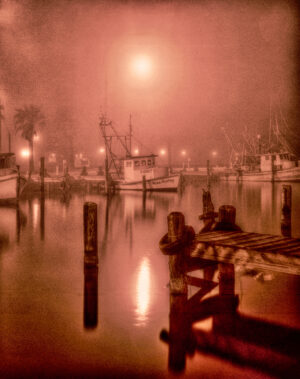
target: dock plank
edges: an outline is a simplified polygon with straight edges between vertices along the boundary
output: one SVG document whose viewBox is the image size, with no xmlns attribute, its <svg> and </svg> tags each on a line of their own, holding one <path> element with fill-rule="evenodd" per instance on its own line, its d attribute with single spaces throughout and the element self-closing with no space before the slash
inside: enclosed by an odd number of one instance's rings
<svg viewBox="0 0 300 379">
<path fill-rule="evenodd" d="M 216 231 L 207 233 L 199 233 L 196 237 L 196 244 L 193 252 L 191 252 L 191 257 L 200 258 L 221 262 L 232 263 L 250 264 L 268 270 L 272 270 L 300 275 L 300 239 L 291 238 L 266 234 L 238 232 L 232 232 Z"/>
</svg>

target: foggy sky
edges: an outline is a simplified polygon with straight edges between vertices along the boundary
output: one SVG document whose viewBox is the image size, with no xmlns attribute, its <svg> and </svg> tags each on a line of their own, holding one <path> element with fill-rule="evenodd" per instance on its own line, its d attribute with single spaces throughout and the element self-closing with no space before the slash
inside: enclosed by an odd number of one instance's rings
<svg viewBox="0 0 300 379">
<path fill-rule="evenodd" d="M 32 103 L 41 107 L 47 118 L 46 134 L 60 133 L 63 140 L 71 133 L 74 137 L 74 143 L 77 151 L 85 151 L 96 156 L 98 147 L 103 144 L 98 126 L 99 113 L 106 107 L 108 115 L 122 132 L 126 130 L 131 112 L 134 132 L 139 139 L 155 153 L 162 147 L 171 146 L 174 160 L 179 154 L 180 149 L 186 149 L 191 159 L 205 162 L 212 150 L 218 151 L 219 159 L 226 159 L 227 146 L 221 128 L 226 127 L 230 134 L 239 133 L 246 127 L 255 133 L 269 126 L 270 102 L 274 108 L 279 106 L 290 126 L 296 130 L 298 126 L 298 47 L 299 43 L 298 26 L 298 9 L 293 1 L 170 1 L 36 1 L 25 1 L 2 0 L 0 10 L 0 98 L 5 107 L 5 128 L 11 127 L 15 108 Z M 147 54 L 153 60 L 154 74 L 146 80 L 139 80 L 130 73 L 129 64 L 131 57 L 141 53 Z M 70 129 L 64 134 L 65 127 Z"/>
</svg>

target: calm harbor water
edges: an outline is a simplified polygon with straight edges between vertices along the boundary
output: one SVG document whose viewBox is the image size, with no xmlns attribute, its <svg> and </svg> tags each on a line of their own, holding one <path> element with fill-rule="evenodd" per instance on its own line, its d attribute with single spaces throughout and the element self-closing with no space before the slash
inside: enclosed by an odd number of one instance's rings
<svg viewBox="0 0 300 379">
<path fill-rule="evenodd" d="M 109 200 L 101 194 L 74 194 L 67 200 L 59 196 L 47 198 L 42 206 L 38 196 L 21 200 L 19 209 L 0 207 L 0 230 L 0 327 L 1 377 L 136 377 L 177 377 L 168 366 L 168 345 L 160 339 L 161 329 L 169 329 L 170 302 L 168 285 L 169 279 L 168 258 L 161 253 L 158 246 L 159 239 L 167 232 L 167 215 L 173 211 L 183 211 L 187 225 L 192 225 L 197 233 L 203 224 L 198 218 L 202 211 L 202 186 L 186 186 L 182 194 L 172 193 L 147 193 L 145 197 L 140 193 L 119 193 Z M 243 268 L 236 268 L 235 292 L 240 296 L 239 311 L 245 315 L 300 330 L 300 308 L 299 299 L 300 281 L 298 276 L 271 272 L 248 271 Z M 223 204 L 233 204 L 237 210 L 237 224 L 245 231 L 280 234 L 280 216 L 281 184 L 261 183 L 215 183 L 211 189 L 212 199 L 216 210 Z M 232 363 L 229 359 L 217 357 L 212 354 L 196 352 L 195 356 L 187 356 L 186 367 L 181 375 L 185 377 L 232 377 L 265 378 L 276 374 L 248 368 Z M 85 201 L 92 201 L 98 204 L 98 230 L 99 264 L 98 270 L 84 270 L 83 259 L 83 205 Z M 292 237 L 300 237 L 300 184 L 292 184 Z M 199 327 L 210 328 L 210 321 L 206 320 Z M 189 295 L 195 291 L 190 287 Z"/>
</svg>

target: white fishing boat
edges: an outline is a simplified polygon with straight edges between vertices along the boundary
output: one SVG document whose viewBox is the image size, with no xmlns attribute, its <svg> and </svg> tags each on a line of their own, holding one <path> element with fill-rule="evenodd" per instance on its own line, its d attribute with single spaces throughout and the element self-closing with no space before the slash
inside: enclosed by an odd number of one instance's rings
<svg viewBox="0 0 300 379">
<path fill-rule="evenodd" d="M 174 174 L 170 173 L 168 167 L 157 167 L 156 162 L 156 155 L 152 154 L 134 155 L 131 152 L 131 140 L 132 136 L 131 117 L 129 126 L 130 130 L 129 135 L 121 136 L 117 133 L 111 121 L 108 120 L 105 115 L 102 115 L 99 126 L 105 143 L 106 159 L 105 158 L 106 166 L 106 180 L 107 186 L 110 186 L 117 190 L 153 191 L 177 191 L 180 177 L 179 173 Z M 119 158 L 113 151 L 113 138 L 117 141 L 122 148 L 124 157 Z"/>
<path fill-rule="evenodd" d="M 270 118 L 268 136 L 264 130 L 264 135 L 251 133 L 246 130 L 242 133 L 242 139 L 239 146 L 233 142 L 224 128 L 222 128 L 228 143 L 231 149 L 230 162 L 230 168 L 221 177 L 226 180 L 242 181 L 277 182 L 300 182 L 300 162 L 293 153 L 293 149 L 286 137 L 292 133 L 285 120 L 280 120 L 282 117 L 282 112 L 272 112 L 270 107 L 270 114 L 275 113 Z M 293 132 L 294 138 L 298 138 L 298 135 Z"/>
<path fill-rule="evenodd" d="M 224 178 L 229 181 L 256 181 L 267 182 L 271 181 L 278 182 L 300 182 L 300 167 L 299 162 L 293 154 L 287 152 L 285 153 L 272 153 L 249 155 L 244 156 L 244 164 L 239 167 L 234 168 L 225 173 Z"/>
<path fill-rule="evenodd" d="M 0 153 L 0 203 L 13 202 L 17 201 L 25 186 L 27 181 L 22 175 L 20 175 L 15 163 L 15 155 L 12 153 Z"/>
<path fill-rule="evenodd" d="M 122 160 L 123 164 L 122 170 L 124 178 L 115 180 L 114 181 L 115 188 L 120 190 L 161 191 L 177 191 L 180 175 L 178 174 L 170 174 L 167 167 L 156 167 L 155 155 L 151 154 L 152 155 L 136 156 L 131 156 L 127 157 Z"/>
</svg>

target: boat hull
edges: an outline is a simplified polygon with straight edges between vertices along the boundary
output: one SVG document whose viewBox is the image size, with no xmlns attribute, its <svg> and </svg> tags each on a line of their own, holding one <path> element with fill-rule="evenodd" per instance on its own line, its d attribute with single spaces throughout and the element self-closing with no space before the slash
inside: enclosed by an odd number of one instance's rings
<svg viewBox="0 0 300 379">
<path fill-rule="evenodd" d="M 252 172 L 231 173 L 224 175 L 223 179 L 230 181 L 240 181 L 273 182 L 271 181 L 278 182 L 300 182 L 300 167 L 296 167 L 282 170 L 276 170 L 273 174 L 271 171 L 250 173 Z"/>
<path fill-rule="evenodd" d="M 127 190 L 144 191 L 142 190 L 151 191 L 177 191 L 179 183 L 180 175 L 171 175 L 166 177 L 161 177 L 150 179 L 145 180 L 145 184 L 141 181 L 131 182 L 119 181 L 115 182 L 115 190 Z"/>
<path fill-rule="evenodd" d="M 3 203 L 9 202 L 13 202 L 17 201 L 18 197 L 17 188 L 18 178 L 18 174 L 7 174 L 9 175 L 4 175 L 0 176 L 0 202 Z M 20 176 L 20 181 L 19 196 L 23 190 L 26 183 L 26 179 L 24 177 Z"/>
</svg>

